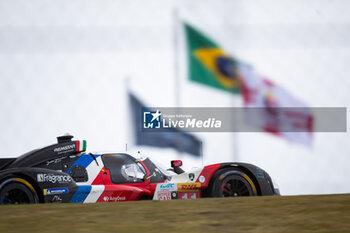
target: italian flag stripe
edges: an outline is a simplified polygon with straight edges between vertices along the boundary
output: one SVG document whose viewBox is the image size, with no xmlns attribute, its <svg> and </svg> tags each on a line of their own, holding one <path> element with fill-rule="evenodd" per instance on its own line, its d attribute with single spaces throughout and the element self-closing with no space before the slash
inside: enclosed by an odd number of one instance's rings
<svg viewBox="0 0 350 233">
<path fill-rule="evenodd" d="M 81 140 L 83 141 L 76 141 L 76 152 L 85 151 L 86 149 L 86 140 Z"/>
<path fill-rule="evenodd" d="M 80 141 L 76 141 L 76 152 L 79 152 L 80 150 Z"/>
<path fill-rule="evenodd" d="M 86 140 L 81 141 L 84 143 L 82 143 L 83 145 L 82 150 L 85 151 L 86 151 Z"/>
</svg>

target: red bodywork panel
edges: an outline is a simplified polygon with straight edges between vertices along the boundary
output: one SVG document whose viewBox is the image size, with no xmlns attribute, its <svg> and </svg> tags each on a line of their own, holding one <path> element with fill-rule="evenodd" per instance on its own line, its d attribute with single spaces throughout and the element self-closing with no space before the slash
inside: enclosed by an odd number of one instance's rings
<svg viewBox="0 0 350 233">
<path fill-rule="evenodd" d="M 214 165 L 205 166 L 200 174 L 197 179 L 196 182 L 200 182 L 202 188 L 207 188 L 212 177 L 216 171 L 220 168 L 220 164 L 212 164 Z M 202 175 L 205 179 L 204 183 L 203 181 L 202 183 L 200 179 Z"/>
</svg>

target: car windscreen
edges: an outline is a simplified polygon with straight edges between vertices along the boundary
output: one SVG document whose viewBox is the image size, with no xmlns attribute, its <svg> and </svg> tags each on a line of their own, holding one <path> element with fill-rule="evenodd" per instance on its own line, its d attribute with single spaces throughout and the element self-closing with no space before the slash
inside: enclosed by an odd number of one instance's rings
<svg viewBox="0 0 350 233">
<path fill-rule="evenodd" d="M 147 157 L 146 158 L 139 159 L 142 160 L 142 161 L 149 170 L 150 173 L 151 174 L 144 179 L 150 179 L 151 181 L 151 183 L 159 182 L 163 182 L 166 180 L 170 180 L 170 178 L 176 174 L 166 170 L 163 166 L 156 162 L 155 164 L 154 161 Z"/>
<path fill-rule="evenodd" d="M 105 168 L 109 170 L 110 174 L 111 181 L 116 184 L 129 183 L 139 183 L 144 181 L 143 179 L 146 173 L 142 165 L 137 162 L 133 157 L 127 154 L 119 153 L 117 154 L 102 154 L 102 158 Z"/>
</svg>

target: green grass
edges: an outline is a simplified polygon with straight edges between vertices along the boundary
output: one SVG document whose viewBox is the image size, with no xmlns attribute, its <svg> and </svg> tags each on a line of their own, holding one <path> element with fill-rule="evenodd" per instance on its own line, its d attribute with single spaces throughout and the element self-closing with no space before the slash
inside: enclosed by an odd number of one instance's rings
<svg viewBox="0 0 350 233">
<path fill-rule="evenodd" d="M 314 232 L 350 232 L 350 195 L 340 195 L 298 196 L 229 198 L 221 199 L 213 198 L 193 200 L 149 201 L 114 203 L 80 204 L 52 204 L 9 206 L 0 206 L 0 232 L 19 232 L 23 233 L 30 232 L 109 232 L 129 232 L 152 233 L 163 232 L 167 233 L 174 232 L 208 232 L 212 233 L 237 232 L 281 232 L 285 233 Z"/>
</svg>

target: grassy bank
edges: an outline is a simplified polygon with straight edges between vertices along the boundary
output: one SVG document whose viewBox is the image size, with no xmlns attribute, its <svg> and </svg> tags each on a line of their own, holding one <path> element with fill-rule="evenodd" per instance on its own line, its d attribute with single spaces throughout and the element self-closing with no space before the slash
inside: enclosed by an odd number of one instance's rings
<svg viewBox="0 0 350 233">
<path fill-rule="evenodd" d="M 0 232 L 15 232 L 110 232 L 133 232 L 148 233 L 167 232 L 215 232 L 219 233 L 228 232 L 292 232 L 350 232 L 350 195 L 293 196 L 277 197 L 257 197 L 214 199 L 160 201 L 148 201 L 117 203 L 80 204 L 52 204 L 9 206 L 0 206 Z"/>
</svg>

